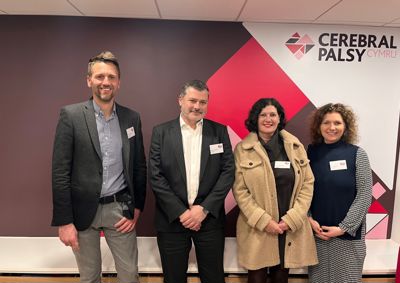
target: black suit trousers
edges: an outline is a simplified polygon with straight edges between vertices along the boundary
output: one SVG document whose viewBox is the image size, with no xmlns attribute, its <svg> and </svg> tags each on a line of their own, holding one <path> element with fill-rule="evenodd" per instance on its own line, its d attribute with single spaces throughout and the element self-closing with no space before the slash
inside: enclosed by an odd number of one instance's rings
<svg viewBox="0 0 400 283">
<path fill-rule="evenodd" d="M 192 247 L 192 241 L 194 243 L 200 279 L 202 283 L 224 283 L 224 275 L 223 260 L 225 240 L 224 235 L 224 229 L 216 229 L 196 232 L 188 229 L 183 232 L 158 232 L 157 239 L 162 265 L 164 276 L 164 283 L 187 283 L 187 274 L 189 254 Z"/>
</svg>

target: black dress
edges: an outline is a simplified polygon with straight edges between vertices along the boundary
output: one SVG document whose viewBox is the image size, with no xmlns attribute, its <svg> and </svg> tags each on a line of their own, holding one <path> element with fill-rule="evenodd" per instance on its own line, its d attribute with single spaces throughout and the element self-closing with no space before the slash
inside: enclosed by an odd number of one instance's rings
<svg viewBox="0 0 400 283">
<path fill-rule="evenodd" d="M 279 217 L 280 218 L 285 215 L 289 208 L 291 198 L 294 186 L 295 178 L 294 171 L 292 166 L 290 163 L 289 168 L 282 168 L 282 166 L 279 166 L 280 162 L 285 161 L 289 161 L 288 157 L 286 153 L 282 139 L 278 132 L 275 132 L 270 141 L 266 143 L 260 138 L 259 139 L 267 153 L 273 172 L 276 185 L 278 203 Z M 284 268 L 284 262 L 285 244 L 286 232 L 278 235 L 279 245 L 279 250 L 281 267 Z"/>
</svg>

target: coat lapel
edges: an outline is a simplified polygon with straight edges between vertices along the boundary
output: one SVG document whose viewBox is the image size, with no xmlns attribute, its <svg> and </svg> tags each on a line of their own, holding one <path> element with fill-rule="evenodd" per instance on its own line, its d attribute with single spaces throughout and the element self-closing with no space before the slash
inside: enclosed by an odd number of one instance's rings
<svg viewBox="0 0 400 283">
<path fill-rule="evenodd" d="M 122 109 L 117 103 L 116 105 L 116 110 L 118 118 L 120 128 L 122 145 L 122 152 L 123 162 L 125 170 L 128 170 L 129 163 L 130 149 L 130 144 L 126 130 L 131 127 L 133 127 L 133 125 L 129 120 L 125 113 Z M 135 131 L 138 129 L 134 129 Z"/>
<path fill-rule="evenodd" d="M 269 164 L 269 160 L 268 155 L 264 148 L 261 144 L 258 139 L 258 135 L 256 133 L 252 132 L 245 137 L 245 138 L 242 143 L 244 148 L 248 150 L 253 148 L 256 153 L 268 164 Z"/>
<path fill-rule="evenodd" d="M 200 181 L 201 181 L 204 174 L 207 163 L 210 153 L 210 145 L 212 141 L 212 132 L 211 127 L 207 122 L 207 120 L 203 119 L 202 140 L 201 158 L 200 169 Z"/>
<path fill-rule="evenodd" d="M 92 100 L 89 100 L 84 107 L 83 111 L 86 123 L 91 140 L 96 152 L 100 159 L 101 161 L 102 157 L 98 133 L 97 128 L 96 120 L 94 111 L 93 102 Z"/>
<path fill-rule="evenodd" d="M 177 161 L 179 171 L 180 171 L 185 183 L 186 186 L 187 184 L 186 175 L 185 162 L 183 149 L 182 136 L 180 125 L 179 118 L 178 118 L 171 128 L 170 133 L 170 138 L 173 144 L 177 145 L 173 147 L 173 151 Z"/>
</svg>

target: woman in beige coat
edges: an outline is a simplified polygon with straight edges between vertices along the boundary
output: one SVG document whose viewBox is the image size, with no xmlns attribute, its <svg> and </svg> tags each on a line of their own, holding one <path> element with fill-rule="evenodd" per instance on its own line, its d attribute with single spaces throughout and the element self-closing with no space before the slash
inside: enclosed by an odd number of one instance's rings
<svg viewBox="0 0 400 283">
<path fill-rule="evenodd" d="M 250 132 L 243 141 L 238 144 L 235 150 L 235 162 L 236 166 L 235 181 L 233 188 L 234 195 L 240 209 L 240 213 L 237 222 L 237 242 L 239 263 L 248 270 L 248 283 L 266 283 L 268 275 L 273 283 L 288 283 L 288 268 L 297 268 L 317 264 L 317 259 L 314 238 L 307 216 L 313 193 L 313 185 L 314 179 L 304 147 L 297 138 L 283 129 L 286 123 L 284 110 L 277 100 L 270 98 L 265 98 L 257 101 L 253 106 L 245 123 L 247 128 Z"/>
</svg>

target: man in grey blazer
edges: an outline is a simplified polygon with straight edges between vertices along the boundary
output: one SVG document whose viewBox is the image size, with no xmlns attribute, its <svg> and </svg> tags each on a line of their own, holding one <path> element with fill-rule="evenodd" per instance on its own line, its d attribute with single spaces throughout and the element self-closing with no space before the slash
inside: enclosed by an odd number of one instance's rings
<svg viewBox="0 0 400 283">
<path fill-rule="evenodd" d="M 52 226 L 58 226 L 59 239 L 74 251 L 80 273 L 82 283 L 96 283 L 101 282 L 100 232 L 103 232 L 114 259 L 119 281 L 125 283 L 138 282 L 136 226 L 140 213 L 143 210 L 146 192 L 146 164 L 143 145 L 140 117 L 138 113 L 115 103 L 115 97 L 120 86 L 120 71 L 118 61 L 111 52 L 106 51 L 90 59 L 88 66 L 87 84 L 92 92 L 92 98 L 85 102 L 66 106 L 61 109 L 54 142 L 52 169 L 53 211 Z"/>
<path fill-rule="evenodd" d="M 224 200 L 233 183 L 234 177 L 234 163 L 230 141 L 226 127 L 222 125 L 204 118 L 207 111 L 209 92 L 207 85 L 203 81 L 195 80 L 185 84 L 179 96 L 179 104 L 182 112 L 178 118 L 155 127 L 152 134 L 149 162 L 149 172 L 151 184 L 156 200 L 156 207 L 155 224 L 157 231 L 157 238 L 164 276 L 164 283 L 186 283 L 189 253 L 193 242 L 195 246 L 199 273 L 202 283 L 224 283 L 223 255 L 224 251 Z"/>
</svg>

